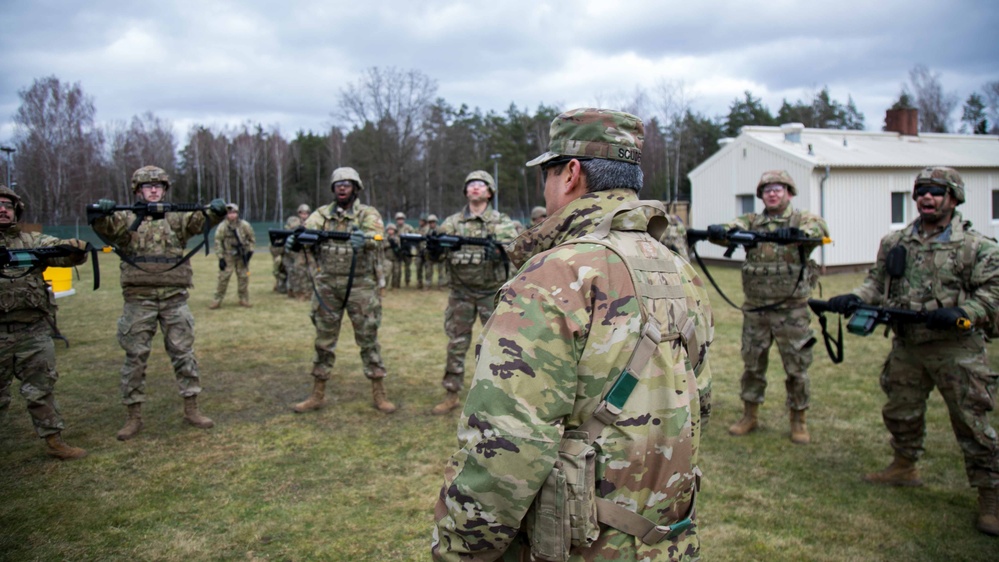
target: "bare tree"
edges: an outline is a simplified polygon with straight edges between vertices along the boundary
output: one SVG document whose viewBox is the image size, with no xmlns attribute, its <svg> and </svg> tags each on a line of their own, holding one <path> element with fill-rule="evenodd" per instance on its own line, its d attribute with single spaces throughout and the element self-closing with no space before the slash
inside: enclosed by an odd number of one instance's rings
<svg viewBox="0 0 999 562">
<path fill-rule="evenodd" d="M 991 125 L 989 131 L 990 134 L 999 134 L 999 80 L 986 83 L 983 87 L 983 91 L 985 102 L 987 117 Z"/>
<path fill-rule="evenodd" d="M 932 72 L 924 65 L 916 65 L 909 73 L 909 87 L 903 87 L 903 91 L 910 94 L 919 112 L 919 131 L 945 133 L 949 131 L 950 116 L 958 104 L 959 99 L 956 93 L 943 91 L 939 72 Z"/>
<path fill-rule="evenodd" d="M 97 193 L 103 177 L 101 166 L 102 132 L 94 125 L 95 111 L 92 99 L 84 94 L 79 83 L 63 85 L 55 75 L 35 80 L 31 87 L 20 91 L 21 104 L 14 116 L 16 154 L 16 168 L 23 183 L 19 190 L 28 205 L 29 216 L 51 223 L 59 224 L 79 215 L 79 209 Z"/>
</svg>

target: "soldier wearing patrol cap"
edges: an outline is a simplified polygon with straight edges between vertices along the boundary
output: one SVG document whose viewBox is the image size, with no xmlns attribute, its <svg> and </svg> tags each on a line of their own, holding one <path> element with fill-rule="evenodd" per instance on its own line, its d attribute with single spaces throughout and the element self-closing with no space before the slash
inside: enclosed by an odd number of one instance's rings
<svg viewBox="0 0 999 562">
<path fill-rule="evenodd" d="M 631 114 L 599 109 L 577 109 L 559 115 L 551 125 L 550 150 L 527 165 L 541 167 L 548 219 L 521 235 L 508 247 L 519 272 L 500 289 L 495 310 L 481 337 L 475 373 L 458 429 L 460 450 L 447 461 L 436 510 L 432 554 L 436 560 L 697 560 L 700 546 L 694 506 L 700 472 L 697 464 L 701 426 L 707 415 L 710 373 L 705 356 L 713 335 L 705 288 L 691 267 L 656 240 L 658 231 L 666 226 L 662 202 L 638 200 L 643 178 L 640 163 L 644 125 Z"/>
<path fill-rule="evenodd" d="M 255 236 L 252 226 L 246 221 L 239 218 L 239 209 L 237 205 L 229 202 L 226 206 L 226 220 L 216 229 L 214 250 L 219 259 L 219 276 L 216 291 L 213 300 L 209 305 L 209 309 L 218 309 L 223 301 L 229 281 L 234 272 L 237 277 L 237 283 L 239 306 L 248 308 L 252 306 L 249 301 L 249 263 L 254 252 L 255 242 Z"/>
<path fill-rule="evenodd" d="M 770 348 L 776 340 L 786 374 L 785 385 L 787 393 L 786 406 L 789 410 L 791 442 L 808 445 L 810 438 L 806 423 L 806 411 L 810 405 L 808 369 L 813 359 L 812 347 L 817 342 L 810 327 L 811 315 L 807 306 L 807 299 L 818 282 L 818 265 L 808 257 L 818 245 L 800 242 L 787 244 L 763 243 L 746 250 L 746 257 L 742 265 L 742 283 L 746 299 L 743 306 L 742 353 L 744 368 L 740 383 L 744 410 L 742 418 L 728 429 L 732 436 L 742 436 L 758 428 L 758 408 L 764 401 L 767 384 L 766 375 Z M 764 212 L 743 215 L 724 225 L 710 225 L 707 230 L 713 241 L 724 244 L 725 233 L 734 230 L 771 232 L 783 238 L 827 238 L 830 232 L 823 218 L 809 212 L 794 209 L 790 202 L 798 192 L 793 178 L 784 169 L 763 172 L 756 188 L 756 194 L 764 204 Z"/>
<path fill-rule="evenodd" d="M 458 393 L 463 387 L 465 357 L 471 344 L 471 337 L 476 318 L 485 324 L 492 313 L 496 291 L 512 272 L 503 255 L 493 247 L 465 245 L 436 257 L 446 260 L 450 292 L 444 319 L 444 328 L 448 339 L 446 364 L 442 384 L 446 392 L 445 398 L 432 409 L 433 415 L 443 415 L 460 406 Z M 478 238 L 492 238 L 502 244 L 513 240 L 517 235 L 516 225 L 507 215 L 491 208 L 489 204 L 495 193 L 495 184 L 491 174 L 477 169 L 466 176 L 463 190 L 468 203 L 462 210 L 446 218 L 438 230 L 439 234 Z"/>
<path fill-rule="evenodd" d="M 927 312 L 927 324 L 892 324 L 893 343 L 879 380 L 888 399 L 881 413 L 891 437 L 894 460 L 886 469 L 863 476 L 868 483 L 896 486 L 918 486 L 923 485 L 915 465 L 924 452 L 926 401 L 936 386 L 948 408 L 952 428 L 962 451 L 970 485 L 978 489 L 979 501 L 978 530 L 999 537 L 999 439 L 988 417 L 995 407 L 997 378 L 987 360 L 986 337 L 996 337 L 999 312 L 999 243 L 975 231 L 955 208 L 965 201 L 965 185 L 959 173 L 951 167 L 927 167 L 916 176 L 912 195 L 920 216 L 903 229 L 892 232 L 881 240 L 877 260 L 862 285 L 849 294 L 829 298 L 830 309 L 850 315 L 860 303 Z M 889 274 L 887 262 L 904 265 L 904 274 Z M 958 320 L 969 319 L 973 329 L 960 329 Z"/>
</svg>

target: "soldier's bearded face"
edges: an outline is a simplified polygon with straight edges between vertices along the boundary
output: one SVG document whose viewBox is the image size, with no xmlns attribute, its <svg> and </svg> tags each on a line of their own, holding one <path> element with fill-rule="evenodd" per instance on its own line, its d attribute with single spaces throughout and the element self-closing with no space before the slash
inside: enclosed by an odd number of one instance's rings
<svg viewBox="0 0 999 562">
<path fill-rule="evenodd" d="M 354 186 L 352 182 L 348 181 L 340 181 L 333 185 L 335 198 L 338 204 L 342 207 L 344 207 L 352 201 L 354 194 Z"/>
<path fill-rule="evenodd" d="M 938 224 L 950 218 L 956 206 L 956 201 L 948 192 L 941 196 L 937 196 L 927 192 L 916 197 L 916 203 L 919 214 L 923 223 L 933 225 Z"/>
<path fill-rule="evenodd" d="M 15 220 L 15 214 L 14 203 L 11 199 L 4 197 L 0 197 L 0 226 L 8 226 L 14 224 Z"/>
</svg>

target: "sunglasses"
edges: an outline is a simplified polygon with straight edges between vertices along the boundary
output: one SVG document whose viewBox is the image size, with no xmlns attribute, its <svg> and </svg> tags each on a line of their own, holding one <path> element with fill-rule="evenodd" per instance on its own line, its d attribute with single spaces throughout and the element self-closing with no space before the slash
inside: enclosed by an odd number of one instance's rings
<svg viewBox="0 0 999 562">
<path fill-rule="evenodd" d="M 947 193 L 947 189 L 943 187 L 927 185 L 919 185 L 914 190 L 915 197 L 920 197 L 927 194 L 927 193 L 935 197 L 944 197 Z"/>
</svg>

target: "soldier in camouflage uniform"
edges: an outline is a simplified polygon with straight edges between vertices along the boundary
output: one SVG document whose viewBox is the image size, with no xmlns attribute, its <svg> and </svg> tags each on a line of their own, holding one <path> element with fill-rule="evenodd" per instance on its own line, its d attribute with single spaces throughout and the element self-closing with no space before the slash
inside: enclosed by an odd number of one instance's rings
<svg viewBox="0 0 999 562">
<path fill-rule="evenodd" d="M 305 301 L 310 299 L 312 295 L 312 285 L 308 275 L 306 260 L 304 253 L 283 251 L 284 267 L 287 273 L 287 293 L 289 298 Z M 304 225 L 305 221 L 311 213 L 310 207 L 305 203 L 298 207 L 296 215 L 288 218 L 284 226 L 284 230 L 293 230 Z"/>
<path fill-rule="evenodd" d="M 547 219 L 548 215 L 545 207 L 537 206 L 532 209 L 531 214 L 531 226 L 534 226 L 543 222 Z"/>
<path fill-rule="evenodd" d="M 668 218 L 671 223 L 660 241 L 684 259 L 689 261 L 689 248 L 687 242 L 687 229 L 681 218 L 677 215 L 669 213 Z"/>
<path fill-rule="evenodd" d="M 124 302 L 123 313 L 117 325 L 117 340 L 127 355 L 121 370 L 122 403 L 127 407 L 127 419 L 116 438 L 123 441 L 133 438 L 142 428 L 141 405 L 146 400 L 145 389 L 146 362 L 151 351 L 151 341 L 159 325 L 163 330 L 165 348 L 171 360 L 184 404 L 184 420 L 195 427 L 207 429 L 213 427 L 213 421 L 200 413 L 197 403 L 201 388 L 197 361 L 194 354 L 194 320 L 187 303 L 193 275 L 190 261 L 183 258 L 188 240 L 203 233 L 207 222 L 209 227 L 219 224 L 225 216 L 225 202 L 221 199 L 212 200 L 207 211 L 176 213 L 168 213 L 160 219 L 147 214 L 135 231 L 129 230 L 137 217 L 130 211 L 113 211 L 116 204 L 113 200 L 101 199 L 96 206 L 105 213 L 90 225 L 105 242 L 115 247 L 122 258 L 120 266 Z M 135 171 L 131 180 L 133 191 L 142 202 L 154 203 L 162 201 L 171 184 L 167 172 L 155 166 L 145 166 Z"/>
<path fill-rule="evenodd" d="M 385 238 L 382 245 L 383 249 L 386 277 L 389 281 L 389 287 L 393 289 L 399 289 L 401 278 L 400 260 L 404 249 L 401 244 L 399 239 L 397 226 L 394 224 L 388 224 L 386 228 Z"/>
<path fill-rule="evenodd" d="M 85 450 L 65 443 L 60 435 L 65 426 L 54 397 L 54 387 L 58 379 L 54 346 L 52 336 L 57 307 L 51 289 L 44 280 L 42 268 L 31 268 L 26 271 L 22 268 L 5 266 L 0 271 L 0 381 L 0 411 L 6 411 L 11 400 L 10 387 L 15 377 L 21 381 L 20 392 L 26 401 L 28 410 L 37 434 L 46 441 L 48 455 L 63 460 L 79 459 L 87 455 Z M 47 266 L 68 267 L 85 263 L 87 255 L 83 250 L 86 246 L 85 242 L 74 239 L 61 240 L 44 234 L 23 232 L 18 224 L 25 207 L 19 196 L 5 185 L 0 185 L 0 245 L 7 250 L 42 248 L 63 245 L 82 251 L 68 257 L 47 259 Z"/>
<path fill-rule="evenodd" d="M 333 171 L 330 185 L 336 201 L 318 208 L 305 222 L 304 227 L 309 230 L 351 232 L 351 240 L 324 240 L 308 251 L 315 255 L 310 267 L 315 286 L 310 316 L 316 331 L 314 346 L 316 353 L 311 374 L 314 379 L 314 387 L 309 397 L 293 407 L 295 412 L 302 413 L 319 409 L 325 404 L 325 388 L 335 364 L 335 351 L 344 314 L 349 316 L 360 352 L 364 374 L 372 382 L 372 395 L 375 408 L 384 413 L 393 413 L 397 407 L 388 400 L 383 382 L 386 376 L 377 335 L 382 315 L 380 290 L 383 286 L 380 278 L 382 254 L 381 241 L 374 238 L 382 236 L 385 230 L 382 219 L 377 209 L 360 203 L 358 197 L 364 186 L 359 175 L 353 168 L 343 167 Z M 297 242 L 292 235 L 288 244 L 293 247 Z"/>
<path fill-rule="evenodd" d="M 764 400 L 767 385 L 766 374 L 771 345 L 776 340 L 786 374 L 785 385 L 787 394 L 786 405 L 790 412 L 791 440 L 798 444 L 810 443 L 805 413 L 809 406 L 809 381 L 807 371 L 813 359 L 812 347 L 817 342 L 810 327 L 811 316 L 807 304 L 808 295 L 818 282 L 818 268 L 814 261 L 807 258 L 817 245 L 800 243 L 788 244 L 763 243 L 747 250 L 742 267 L 742 280 L 745 297 L 741 352 L 745 367 L 741 379 L 741 397 L 744 403 L 744 416 L 729 428 L 729 433 L 740 437 L 754 430 L 758 424 L 758 407 Z M 748 213 L 726 224 L 709 226 L 708 233 L 713 241 L 724 240 L 725 233 L 732 230 L 771 232 L 786 238 L 823 238 L 829 235 L 828 227 L 822 217 L 792 208 L 791 200 L 797 192 L 794 181 L 784 169 L 763 172 L 755 193 L 765 204 L 764 214 Z"/>
<path fill-rule="evenodd" d="M 249 285 L 249 262 L 255 246 L 255 236 L 251 225 L 246 221 L 239 218 L 239 210 L 236 204 L 231 203 L 226 206 L 226 220 L 216 229 L 214 251 L 219 257 L 219 277 L 216 292 L 213 300 L 209 305 L 209 309 L 219 309 L 223 300 L 232 274 L 236 272 L 239 301 L 239 305 L 243 307 L 251 307 L 248 291 Z"/>
<path fill-rule="evenodd" d="M 962 452 L 970 485 L 978 489 L 980 511 L 976 527 L 984 533 L 999 536 L 999 439 L 989 420 L 989 412 L 994 410 L 998 375 L 990 369 L 986 354 L 986 334 L 995 335 L 999 303 L 999 244 L 975 231 L 955 208 L 965 201 L 964 183 L 956 169 L 930 166 L 917 174 L 913 194 L 920 216 L 906 227 L 882 238 L 876 262 L 863 284 L 851 293 L 829 299 L 832 310 L 851 315 L 858 303 L 928 312 L 926 325 L 892 323 L 893 343 L 879 380 L 888 400 L 881 413 L 892 438 L 894 461 L 883 471 L 867 474 L 863 479 L 874 484 L 917 486 L 922 484 L 915 464 L 924 452 L 926 400 L 936 386 L 947 406 L 952 427 Z M 973 330 L 957 330 L 957 319 L 970 318 Z M 892 273 L 888 263 L 904 261 L 904 273 Z"/>
<path fill-rule="evenodd" d="M 540 165 L 550 218 L 524 233 L 509 247 L 515 264 L 528 260 L 499 293 L 497 309 L 483 331 L 474 377 L 458 429 L 461 450 L 449 459 L 436 508 L 432 554 L 436 560 L 697 560 L 700 548 L 694 505 L 700 474 L 698 466 L 699 438 L 710 407 L 710 374 L 706 354 L 714 333 L 705 288 L 691 267 L 657 242 L 657 231 L 665 227 L 665 208 L 657 201 L 638 201 L 643 123 L 632 115 L 609 110 L 581 109 L 563 113 L 552 122 L 549 151 L 527 165 Z M 565 497 L 553 495 L 569 461 L 567 456 L 588 459 L 589 477 Z M 608 397 L 619 378 L 635 382 L 618 411 Z M 565 508 L 561 500 L 584 503 L 567 506 L 573 513 L 567 523 L 543 509 Z M 574 454 L 580 444 L 592 442 L 597 455 Z M 635 376 L 621 374 L 627 366 Z"/>
<path fill-rule="evenodd" d="M 448 339 L 446 364 L 442 384 L 446 391 L 445 399 L 431 410 L 436 415 L 446 414 L 460 405 L 458 392 L 463 388 L 464 365 L 476 317 L 485 325 L 495 306 L 495 294 L 512 272 L 505 254 L 492 247 L 464 245 L 444 256 L 430 255 L 431 259 L 446 258 L 450 293 L 444 319 L 444 328 Z M 464 192 L 468 203 L 461 211 L 446 218 L 437 233 L 478 238 L 491 237 L 499 243 L 507 243 L 516 238 L 516 229 L 513 221 L 506 215 L 490 208 L 489 203 L 496 194 L 492 175 L 480 170 L 469 173 L 464 182 Z"/>
<path fill-rule="evenodd" d="M 405 286 L 409 288 L 411 280 L 411 266 L 414 256 L 418 253 L 416 248 L 409 246 L 402 246 L 403 252 L 400 256 L 396 264 L 404 274 Z M 402 212 L 397 212 L 394 216 L 398 235 L 419 233 L 414 227 L 406 223 L 406 214 Z M 422 281 L 418 273 L 417 277 L 420 284 L 418 288 L 422 288 Z"/>
<path fill-rule="evenodd" d="M 426 285 L 426 289 L 430 289 L 432 285 L 432 281 L 436 275 L 437 289 L 443 288 L 447 283 L 446 265 L 444 259 L 433 259 L 425 250 L 420 254 L 423 259 Z M 425 231 L 420 231 L 425 235 L 432 232 L 437 232 L 439 228 L 437 215 L 431 214 L 426 217 L 426 223 Z"/>
</svg>

